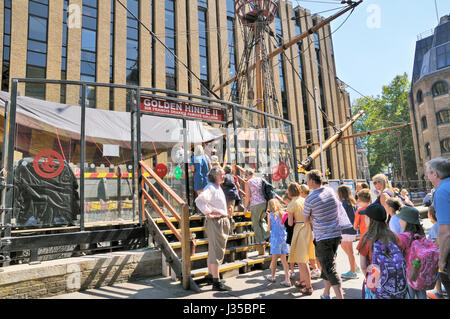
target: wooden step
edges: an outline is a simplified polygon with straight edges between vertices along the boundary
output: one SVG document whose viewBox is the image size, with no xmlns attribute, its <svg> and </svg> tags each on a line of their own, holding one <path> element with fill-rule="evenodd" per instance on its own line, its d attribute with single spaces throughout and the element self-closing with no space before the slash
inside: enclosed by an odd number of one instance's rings
<svg viewBox="0 0 450 319">
<path fill-rule="evenodd" d="M 204 219 L 204 217 L 202 216 L 190 216 L 189 220 L 192 221 L 196 221 Z M 244 216 L 246 214 L 243 212 L 234 212 L 233 214 L 233 218 L 234 217 Z M 165 223 L 163 219 L 161 218 L 157 218 L 155 219 L 154 219 L 157 224 L 163 224 Z M 175 217 L 169 217 L 168 219 L 173 223 L 178 222 Z"/>
<path fill-rule="evenodd" d="M 237 222 L 235 223 L 235 227 L 251 226 L 253 222 L 249 221 L 244 221 L 246 222 Z M 190 233 L 195 232 L 204 231 L 206 227 L 202 226 L 200 227 L 194 227 L 190 228 Z M 169 235 L 173 234 L 173 231 L 171 230 L 164 230 L 161 232 L 165 235 Z M 181 230 L 179 229 L 176 230 L 180 233 L 181 233 Z"/>
<path fill-rule="evenodd" d="M 246 233 L 243 233 L 230 235 L 228 238 L 228 241 L 246 238 L 247 237 L 252 237 L 254 236 L 254 232 L 250 232 Z M 208 243 L 208 239 L 206 238 L 202 239 L 196 239 L 196 246 L 203 245 L 207 245 Z M 181 248 L 181 243 L 179 242 L 173 242 L 169 244 L 171 245 L 173 249 Z"/>
<path fill-rule="evenodd" d="M 229 263 L 222 264 L 219 268 L 219 273 L 222 273 L 236 269 L 244 268 L 244 270 L 249 270 L 246 268 L 253 266 L 257 264 L 261 264 L 265 262 L 269 262 L 273 259 L 271 255 L 261 255 L 259 256 L 253 256 L 246 259 L 241 260 Z M 199 280 L 204 278 L 208 273 L 208 268 L 206 267 L 204 268 L 196 269 L 191 271 L 191 275 L 195 280 Z"/>
<path fill-rule="evenodd" d="M 269 247 L 271 246 L 268 242 L 267 244 L 263 245 L 258 245 L 254 244 L 238 246 L 227 248 L 225 251 L 225 255 L 228 255 L 233 252 L 237 253 L 242 252 L 252 251 L 256 250 L 262 246 L 264 246 L 264 248 Z M 191 261 L 195 261 L 205 259 L 208 257 L 208 252 L 201 252 L 191 256 Z"/>
</svg>

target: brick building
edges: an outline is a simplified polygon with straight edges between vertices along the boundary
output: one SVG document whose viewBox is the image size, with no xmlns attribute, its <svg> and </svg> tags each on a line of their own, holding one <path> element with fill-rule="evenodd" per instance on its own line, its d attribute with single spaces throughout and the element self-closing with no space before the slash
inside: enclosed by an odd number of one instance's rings
<svg viewBox="0 0 450 319">
<path fill-rule="evenodd" d="M 449 93 L 450 73 L 450 16 L 446 15 L 440 19 L 440 23 L 434 30 L 431 35 L 423 37 L 416 42 L 416 47 L 412 80 L 412 87 L 409 95 L 410 113 L 412 125 L 413 137 L 418 173 L 418 179 L 425 180 L 424 172 L 425 172 L 424 164 L 432 158 L 441 157 L 450 158 L 450 97 Z"/>
<path fill-rule="evenodd" d="M 126 84 L 175 90 L 195 94 L 205 94 L 196 78 L 190 76 L 182 63 L 177 63 L 162 45 L 152 37 L 146 28 L 151 30 L 196 74 L 206 86 L 217 87 L 234 75 L 238 67 L 243 47 L 242 27 L 234 14 L 234 0 L 178 0 L 153 1 L 149 0 L 63 0 L 59 1 L 39 0 L 3 0 L 0 8 L 0 44 L 1 91 L 9 91 L 12 78 L 38 78 L 91 81 L 106 83 Z M 340 129 L 351 116 L 349 95 L 337 79 L 330 25 L 328 25 L 273 60 L 273 72 L 278 99 L 282 105 L 284 117 L 294 123 L 296 145 L 304 145 L 319 141 L 314 96 L 315 87 L 320 95 L 320 105 L 330 120 Z M 284 42 L 305 31 L 324 18 L 287 1 L 279 1 L 278 15 L 271 27 Z M 353 139 L 349 139 L 344 143 L 338 142 L 325 152 L 325 162 L 331 173 L 330 178 L 357 178 L 356 152 Z M 37 84 L 21 84 L 18 89 L 22 94 L 56 102 L 78 105 L 80 91 L 78 87 Z M 126 111 L 127 92 L 101 87 L 88 91 L 89 107 L 109 110 Z M 233 86 L 228 86 L 218 93 L 222 99 L 232 100 Z M 324 119 L 322 135 L 324 140 L 335 132 Z M 306 158 L 314 149 L 301 148 L 297 152 L 300 161 Z M 312 163 L 314 168 L 321 168 L 319 158 Z M 139 24 L 136 20 L 123 6 L 127 7 L 143 24 Z M 280 44 L 271 42 L 271 49 Z M 352 134 L 351 128 L 343 136 Z"/>
</svg>

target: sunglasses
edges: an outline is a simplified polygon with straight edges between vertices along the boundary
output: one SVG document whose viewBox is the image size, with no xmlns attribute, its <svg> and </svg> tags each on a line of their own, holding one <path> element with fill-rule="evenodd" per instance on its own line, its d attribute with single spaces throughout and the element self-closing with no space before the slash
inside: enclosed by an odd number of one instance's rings
<svg viewBox="0 0 450 319">
<path fill-rule="evenodd" d="M 378 181 L 374 181 L 373 184 L 375 185 L 381 182 Z"/>
</svg>

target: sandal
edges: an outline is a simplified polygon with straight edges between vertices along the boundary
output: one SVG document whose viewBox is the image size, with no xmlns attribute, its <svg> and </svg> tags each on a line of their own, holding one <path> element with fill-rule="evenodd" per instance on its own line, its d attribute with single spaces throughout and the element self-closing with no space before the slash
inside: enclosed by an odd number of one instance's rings
<svg viewBox="0 0 450 319">
<path fill-rule="evenodd" d="M 264 278 L 268 281 L 273 283 L 277 280 L 274 278 L 270 275 L 265 275 Z"/>
<path fill-rule="evenodd" d="M 308 287 L 305 287 L 301 289 L 301 293 L 304 295 L 312 295 L 313 291 L 313 288 L 312 287 L 306 288 Z"/>
<path fill-rule="evenodd" d="M 306 284 L 303 282 L 299 281 L 295 281 L 295 283 L 294 283 L 296 287 L 302 288 L 302 289 L 306 287 Z"/>
<path fill-rule="evenodd" d="M 282 284 L 280 285 L 287 287 L 291 287 L 291 282 L 289 281 L 284 281 L 279 283 Z"/>
<path fill-rule="evenodd" d="M 293 278 L 295 278 L 295 272 L 290 272 L 290 276 L 291 280 Z"/>
</svg>

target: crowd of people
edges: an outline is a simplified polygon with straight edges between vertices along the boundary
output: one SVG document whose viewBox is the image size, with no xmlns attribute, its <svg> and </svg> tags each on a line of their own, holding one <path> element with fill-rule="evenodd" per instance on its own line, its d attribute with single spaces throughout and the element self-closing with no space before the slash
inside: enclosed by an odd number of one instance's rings
<svg viewBox="0 0 450 319">
<path fill-rule="evenodd" d="M 284 280 L 279 283 L 287 288 L 295 284 L 305 296 L 313 293 L 312 279 L 322 278 L 325 289 L 320 299 L 330 299 L 332 290 L 337 299 L 344 298 L 341 278 L 351 279 L 358 278 L 360 273 L 365 280 L 360 294 L 363 299 L 383 299 L 390 298 L 411 299 L 442 298 L 449 288 L 450 240 L 450 163 L 448 159 L 436 158 L 426 163 L 426 173 L 434 188 L 427 214 L 433 224 L 427 237 L 420 221 L 419 211 L 408 197 L 407 190 L 393 189 L 384 173 L 372 177 L 376 198 L 372 198 L 368 183 L 357 183 L 355 195 L 347 185 L 340 185 L 336 191 L 324 184 L 320 170 L 311 170 L 306 175 L 306 186 L 293 182 L 288 185 L 286 194 L 282 197 L 267 198 L 265 191 L 266 181 L 249 168 L 245 172 L 245 194 L 250 194 L 241 199 L 238 189 L 239 184 L 231 172 L 231 167 L 226 167 L 226 172 L 218 165 L 214 165 L 207 174 L 208 183 L 199 191 L 195 202 L 198 208 L 205 216 L 205 229 L 208 240 L 208 268 L 213 280 L 213 289 L 220 291 L 232 290 L 219 277 L 219 268 L 225 253 L 227 236 L 230 232 L 234 208 L 238 202 L 243 204 L 245 211 L 250 211 L 256 246 L 270 243 L 271 262 L 270 273 L 264 277 L 270 282 L 274 282 L 279 259 L 284 270 Z M 340 275 L 337 271 L 336 258 L 339 245 L 348 257 L 348 271 Z M 298 277 L 295 271 L 295 264 L 298 269 Z M 352 245 L 357 242 L 356 251 Z"/>
</svg>

